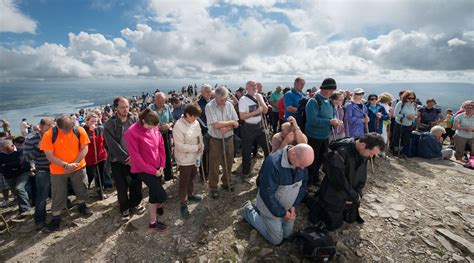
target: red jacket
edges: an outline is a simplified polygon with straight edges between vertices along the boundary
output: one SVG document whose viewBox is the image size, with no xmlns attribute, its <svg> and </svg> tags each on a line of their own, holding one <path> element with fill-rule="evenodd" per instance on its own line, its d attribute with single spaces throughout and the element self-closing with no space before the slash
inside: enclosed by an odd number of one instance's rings
<svg viewBox="0 0 474 263">
<path fill-rule="evenodd" d="M 88 166 L 96 164 L 107 159 L 106 142 L 105 144 L 104 130 L 103 126 L 98 125 L 93 132 L 86 127 L 85 128 L 91 142 L 88 145 L 88 151 L 85 157 L 86 163 Z M 97 152 L 97 160 L 96 157 L 96 150 Z"/>
</svg>

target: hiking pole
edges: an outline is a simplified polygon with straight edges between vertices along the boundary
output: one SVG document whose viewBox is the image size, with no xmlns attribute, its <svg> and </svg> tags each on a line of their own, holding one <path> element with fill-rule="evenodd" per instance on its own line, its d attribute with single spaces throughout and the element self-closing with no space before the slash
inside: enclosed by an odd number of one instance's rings
<svg viewBox="0 0 474 263">
<path fill-rule="evenodd" d="M 371 132 L 369 130 L 369 126 L 368 122 L 365 122 L 365 126 L 366 132 L 367 133 Z M 368 116 L 369 115 L 365 114 L 365 118 L 368 118 Z"/>
<path fill-rule="evenodd" d="M 369 161 L 371 165 L 372 173 L 373 174 L 375 174 L 374 165 L 373 157 L 370 157 Z"/>
<path fill-rule="evenodd" d="M 208 197 L 209 194 L 209 188 L 208 184 L 206 180 L 206 177 L 204 173 L 204 166 L 202 160 L 202 154 L 200 154 L 199 159 L 199 166 L 202 172 L 201 173 L 201 177 L 202 175 L 203 182 L 205 186 L 205 192 Z M 205 206 L 208 211 L 210 211 L 209 202 L 208 198 L 206 198 L 205 202 Z M 200 139 L 198 135 L 197 140 L 198 144 L 200 144 Z M 203 148 L 203 152 L 204 154 L 204 150 Z"/>
<path fill-rule="evenodd" d="M 222 140 L 223 153 L 224 161 L 224 173 L 226 174 L 227 182 L 228 189 L 231 194 L 232 190 L 231 192 L 230 180 L 230 173 L 228 173 L 227 156 L 226 148 L 225 143 L 224 133 L 221 130 Z"/>
<path fill-rule="evenodd" d="M 103 186 L 100 171 L 99 172 L 98 160 L 97 147 L 95 138 L 97 138 L 97 132 L 96 134 L 94 130 L 95 135 L 94 140 L 94 145 L 93 143 L 95 156 L 96 164 L 95 163 L 96 171 L 96 175 L 98 179 L 99 183 L 100 199 L 104 200 L 105 198 Z"/>
<path fill-rule="evenodd" d="M 401 150 L 402 133 L 403 128 L 402 121 L 404 119 L 401 119 L 400 130 L 399 136 L 398 147 L 398 156 L 400 156 Z"/>
<path fill-rule="evenodd" d="M 263 111 L 261 114 L 262 122 L 264 130 L 265 136 L 267 147 L 268 152 L 272 151 L 271 150 L 270 148 L 271 148 L 269 137 L 269 133 L 268 126 L 265 115 L 264 116 Z"/>
<path fill-rule="evenodd" d="M 333 141 L 336 141 L 336 136 L 335 131 L 333 126 L 331 126 L 332 133 L 333 137 Z"/>
</svg>

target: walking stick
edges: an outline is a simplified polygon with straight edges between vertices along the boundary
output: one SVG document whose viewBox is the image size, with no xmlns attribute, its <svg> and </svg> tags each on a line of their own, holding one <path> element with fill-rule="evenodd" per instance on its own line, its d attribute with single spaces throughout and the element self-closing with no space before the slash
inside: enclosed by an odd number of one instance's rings
<svg viewBox="0 0 474 263">
<path fill-rule="evenodd" d="M 98 161 L 97 148 L 96 143 L 97 133 L 94 131 L 95 136 L 94 141 L 94 145 L 93 143 L 95 156 L 96 165 L 95 163 L 96 173 L 99 183 L 99 190 L 101 195 L 100 199 L 105 199 L 104 191 L 102 181 L 101 176 L 98 165 Z"/>
<path fill-rule="evenodd" d="M 366 132 L 367 133 L 371 132 L 369 130 L 369 126 L 368 122 L 365 122 L 365 126 Z M 368 118 L 368 116 L 369 115 L 365 114 L 365 118 Z"/>
<path fill-rule="evenodd" d="M 202 159 L 202 154 L 200 154 L 199 159 L 199 167 L 200 167 L 202 172 L 201 174 L 203 181 L 203 182 L 205 186 L 205 191 L 206 195 L 209 195 L 209 187 L 207 183 L 205 174 L 204 173 L 204 169 Z M 209 212 L 210 210 L 209 204 L 208 202 L 208 198 L 206 198 L 205 205 L 206 208 Z M 200 139 L 201 138 L 197 137 L 198 144 L 200 144 Z"/>
<path fill-rule="evenodd" d="M 230 180 L 230 173 L 228 173 L 227 157 L 226 153 L 227 154 L 226 150 L 225 143 L 224 133 L 221 132 L 222 137 L 221 141 L 222 140 L 223 153 L 224 159 L 224 173 L 228 175 L 226 176 L 227 180 L 227 184 L 229 192 L 233 192 L 231 191 Z"/>
<path fill-rule="evenodd" d="M 269 138 L 269 133 L 268 126 L 265 115 L 264 116 L 263 111 L 261 114 L 262 122 L 264 130 L 265 136 L 267 147 L 268 152 L 272 151 L 270 150 L 271 146 Z"/>
<path fill-rule="evenodd" d="M 398 146 L 398 156 L 400 156 L 401 150 L 402 133 L 403 126 L 402 121 L 404 119 L 401 119 L 400 122 L 401 122 L 400 127 L 399 137 Z"/>
<path fill-rule="evenodd" d="M 373 157 L 370 157 L 370 161 L 369 159 L 371 165 L 372 173 L 373 174 L 375 174 L 374 165 Z"/>
</svg>

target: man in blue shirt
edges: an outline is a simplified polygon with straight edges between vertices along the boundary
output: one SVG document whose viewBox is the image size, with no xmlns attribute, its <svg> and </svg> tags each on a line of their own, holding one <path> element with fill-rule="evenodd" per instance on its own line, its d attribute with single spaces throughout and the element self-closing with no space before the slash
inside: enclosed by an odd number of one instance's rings
<svg viewBox="0 0 474 263">
<path fill-rule="evenodd" d="M 291 91 L 284 95 L 285 118 L 285 122 L 289 116 L 297 117 L 296 116 L 296 114 L 298 109 L 299 103 L 302 98 L 304 98 L 304 94 L 302 91 L 304 87 L 305 83 L 304 79 L 300 77 L 297 77 L 294 82 L 294 87 Z"/>
</svg>

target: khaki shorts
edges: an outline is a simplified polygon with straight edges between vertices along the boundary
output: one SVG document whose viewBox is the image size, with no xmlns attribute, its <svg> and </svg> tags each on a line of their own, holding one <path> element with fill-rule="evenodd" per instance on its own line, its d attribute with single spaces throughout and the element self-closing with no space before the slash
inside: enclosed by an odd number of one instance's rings
<svg viewBox="0 0 474 263">
<path fill-rule="evenodd" d="M 52 204 L 52 212 L 62 211 L 66 206 L 68 194 L 68 179 L 72 180 L 71 181 L 72 187 L 76 195 L 76 200 L 84 202 L 88 199 L 88 195 L 86 185 L 86 169 L 84 168 L 68 174 L 57 174 L 51 175 L 51 182 Z"/>
</svg>

